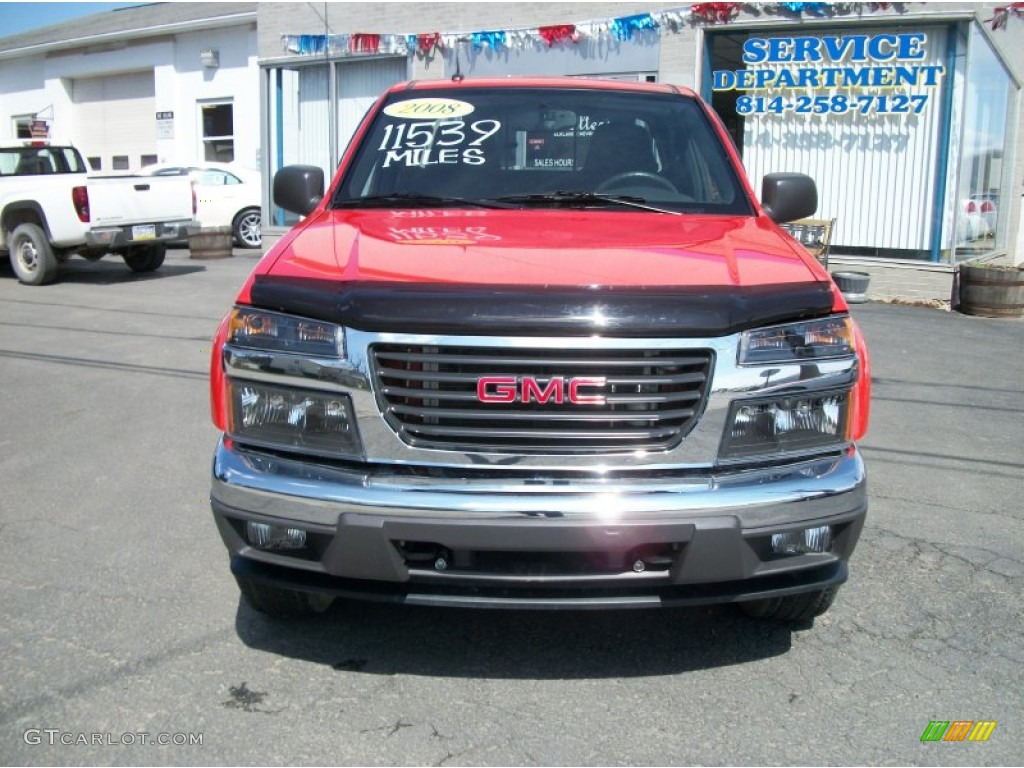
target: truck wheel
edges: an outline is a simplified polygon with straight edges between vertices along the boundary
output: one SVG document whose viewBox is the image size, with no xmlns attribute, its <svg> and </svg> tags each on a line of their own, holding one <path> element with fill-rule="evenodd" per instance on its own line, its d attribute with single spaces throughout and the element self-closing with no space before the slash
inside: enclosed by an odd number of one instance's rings
<svg viewBox="0 0 1024 768">
<path fill-rule="evenodd" d="M 260 248 L 262 243 L 261 232 L 261 210 L 254 208 L 242 210 L 235 218 L 232 225 L 235 240 L 241 248 Z"/>
<path fill-rule="evenodd" d="M 166 253 L 166 245 L 162 243 L 133 249 L 122 255 L 126 264 L 132 271 L 140 273 L 153 271 L 157 269 L 163 264 Z"/>
<path fill-rule="evenodd" d="M 835 586 L 823 590 L 788 596 L 740 603 L 740 608 L 748 615 L 754 618 L 787 622 L 801 622 L 811 620 L 825 613 L 833 603 L 839 587 Z"/>
<path fill-rule="evenodd" d="M 42 228 L 34 223 L 22 223 L 14 229 L 8 241 L 12 266 L 19 280 L 24 284 L 37 286 L 51 283 L 56 279 L 58 271 L 58 262 Z"/>
<path fill-rule="evenodd" d="M 332 597 L 318 593 L 309 593 L 275 587 L 236 575 L 236 580 L 245 601 L 254 609 L 274 618 L 293 618 L 322 613 L 328 609 L 333 601 Z"/>
</svg>

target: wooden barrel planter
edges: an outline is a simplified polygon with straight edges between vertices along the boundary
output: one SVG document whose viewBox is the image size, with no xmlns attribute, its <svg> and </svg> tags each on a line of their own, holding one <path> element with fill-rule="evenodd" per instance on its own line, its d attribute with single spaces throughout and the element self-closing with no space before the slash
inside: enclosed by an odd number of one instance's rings
<svg viewBox="0 0 1024 768">
<path fill-rule="evenodd" d="M 215 259 L 228 258 L 232 256 L 233 242 L 233 234 L 232 227 L 216 227 L 194 228 L 188 231 L 188 245 L 192 259 Z"/>
<path fill-rule="evenodd" d="M 1024 269 L 1017 267 L 1004 267 L 973 264 L 964 264 L 959 267 L 959 301 L 958 310 L 964 314 L 989 317 L 1024 317 Z"/>
</svg>

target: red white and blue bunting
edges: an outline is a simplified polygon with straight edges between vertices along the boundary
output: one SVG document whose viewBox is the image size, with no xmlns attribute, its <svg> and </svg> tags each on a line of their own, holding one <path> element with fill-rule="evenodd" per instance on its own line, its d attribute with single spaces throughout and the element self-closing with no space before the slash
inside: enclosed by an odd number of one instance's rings
<svg viewBox="0 0 1024 768">
<path fill-rule="evenodd" d="M 993 30 L 1005 28 L 1010 17 L 1024 18 L 1024 2 L 1014 2 L 1004 6 L 997 6 L 994 11 L 993 17 L 985 21 L 990 23 Z"/>
<path fill-rule="evenodd" d="M 632 40 L 635 35 L 661 35 L 678 33 L 687 28 L 728 24 L 742 17 L 778 16 L 786 18 L 834 18 L 883 12 L 902 13 L 905 3 L 877 2 L 791 2 L 769 3 L 703 2 L 679 8 L 620 17 L 535 27 L 460 32 L 313 34 L 282 34 L 282 42 L 285 52 L 296 55 L 340 57 L 383 54 L 416 56 L 427 59 L 461 45 L 466 46 L 473 52 L 539 50 L 556 46 L 569 46 L 584 42 L 619 42 Z M 1009 16 L 1022 16 L 1024 2 L 1016 2 L 997 8 L 995 17 L 989 20 L 995 30 L 1004 26 Z"/>
</svg>

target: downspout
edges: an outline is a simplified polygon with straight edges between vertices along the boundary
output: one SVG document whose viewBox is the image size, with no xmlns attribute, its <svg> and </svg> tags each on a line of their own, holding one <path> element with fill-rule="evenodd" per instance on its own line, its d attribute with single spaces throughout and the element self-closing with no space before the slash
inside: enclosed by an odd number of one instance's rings
<svg viewBox="0 0 1024 768">
<path fill-rule="evenodd" d="M 950 138 L 952 130 L 952 118 L 954 83 L 957 48 L 957 24 L 951 24 L 947 31 L 946 76 L 941 108 L 941 114 L 938 139 L 938 153 L 936 171 L 936 183 L 932 214 L 932 239 L 930 261 L 936 263 L 941 262 L 941 245 L 944 205 L 947 192 L 947 184 L 950 156 Z M 955 242 L 951 241 L 951 262 L 955 254 Z M 953 211 L 954 237 L 957 212 Z"/>
<path fill-rule="evenodd" d="M 283 72 L 282 68 L 276 68 L 275 96 L 276 106 L 275 114 L 276 136 L 276 171 L 281 169 L 284 164 L 284 131 L 283 108 Z M 285 212 L 277 207 L 275 218 L 278 226 L 285 226 Z"/>
<path fill-rule="evenodd" d="M 713 94 L 712 85 L 712 63 L 711 36 L 701 28 L 700 32 L 702 39 L 702 62 L 700 76 L 700 93 L 702 97 L 708 104 L 712 103 Z"/>
</svg>

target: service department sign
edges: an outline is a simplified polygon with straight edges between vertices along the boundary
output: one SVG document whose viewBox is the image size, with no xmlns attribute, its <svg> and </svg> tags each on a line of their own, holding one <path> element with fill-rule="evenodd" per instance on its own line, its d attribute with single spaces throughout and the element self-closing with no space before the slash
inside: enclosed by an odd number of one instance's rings
<svg viewBox="0 0 1024 768">
<path fill-rule="evenodd" d="M 928 35 L 924 31 L 867 35 L 833 35 L 769 38 L 751 37 L 743 42 L 742 61 L 748 66 L 741 70 L 714 70 L 712 84 L 713 91 L 744 91 L 737 101 L 737 113 L 748 115 L 784 115 L 788 113 L 809 115 L 848 114 L 921 114 L 945 73 L 942 65 L 928 62 Z"/>
</svg>

